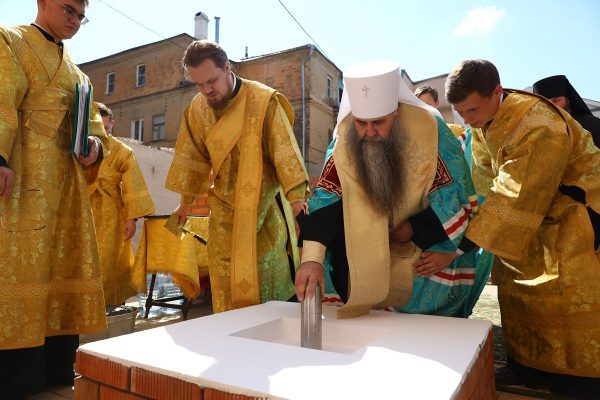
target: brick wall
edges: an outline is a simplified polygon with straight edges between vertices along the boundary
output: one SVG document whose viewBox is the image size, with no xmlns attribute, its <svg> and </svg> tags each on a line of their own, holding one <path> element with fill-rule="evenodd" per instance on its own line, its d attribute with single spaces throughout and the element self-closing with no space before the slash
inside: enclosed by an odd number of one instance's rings
<svg viewBox="0 0 600 400">
<path fill-rule="evenodd" d="M 205 388 L 189 382 L 136 367 L 128 367 L 109 360 L 84 353 L 78 352 L 76 360 L 76 371 L 82 376 L 75 380 L 73 400 L 146 400 L 150 399 L 165 400 L 258 400 L 263 398 L 223 392 L 212 388 Z"/>
<path fill-rule="evenodd" d="M 124 51 L 104 58 L 85 63 L 80 65 L 81 70 L 88 75 L 94 86 L 94 96 L 96 100 L 108 104 L 115 103 L 172 89 L 181 86 L 181 82 L 185 80 L 181 60 L 185 48 L 193 41 L 192 37 L 186 34 L 182 34 L 175 37 Z M 145 85 L 136 87 L 136 66 L 140 64 L 145 64 Z M 112 94 L 105 94 L 107 73 L 115 73 L 115 88 Z"/>
</svg>

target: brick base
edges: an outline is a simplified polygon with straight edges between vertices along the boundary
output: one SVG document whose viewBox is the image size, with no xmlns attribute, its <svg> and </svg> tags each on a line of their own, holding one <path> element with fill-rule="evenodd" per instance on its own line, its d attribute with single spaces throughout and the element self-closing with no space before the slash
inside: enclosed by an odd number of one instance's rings
<svg viewBox="0 0 600 400">
<path fill-rule="evenodd" d="M 78 351 L 76 362 L 76 370 L 82 376 L 75 381 L 74 400 L 188 400 L 259 400 L 264 398 L 223 392 L 212 388 L 204 388 L 192 383 L 136 367 L 127 367 L 110 360 L 84 353 Z M 495 399 L 494 353 L 492 333 L 490 329 L 488 336 L 454 399 L 459 400 L 488 400 Z"/>
<path fill-rule="evenodd" d="M 210 388 L 204 388 L 192 383 L 136 367 L 127 367 L 110 360 L 77 351 L 76 370 L 82 376 L 75 380 L 74 391 L 74 400 L 174 400 L 262 400 L 262 397 L 254 397 L 224 392 Z"/>
</svg>

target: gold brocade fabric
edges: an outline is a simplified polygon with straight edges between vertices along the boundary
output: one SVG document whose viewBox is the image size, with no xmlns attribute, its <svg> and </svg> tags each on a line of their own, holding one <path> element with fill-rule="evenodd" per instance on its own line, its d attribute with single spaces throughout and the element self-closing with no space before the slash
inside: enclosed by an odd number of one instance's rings
<svg viewBox="0 0 600 400">
<path fill-rule="evenodd" d="M 192 299 L 199 295 L 201 290 L 199 277 L 208 273 L 208 258 L 206 246 L 188 234 L 178 237 L 164 227 L 167 217 L 151 217 L 144 220 L 144 224 L 134 263 L 132 274 L 132 281 L 137 292 L 146 293 L 147 274 L 158 273 L 166 273 L 171 275 L 175 284 L 179 286 L 187 298 Z M 185 227 L 208 240 L 208 217 L 189 217 Z"/>
<path fill-rule="evenodd" d="M 111 152 L 101 163 L 96 180 L 89 185 L 88 190 L 95 223 L 102 275 L 105 303 L 109 305 L 118 305 L 137 293 L 131 283 L 131 269 L 133 265 L 134 258 L 131 240 L 124 240 L 124 228 L 126 221 L 142 217 L 154 213 L 154 204 L 146 186 L 145 180 L 136 160 L 132 149 L 113 137 L 109 136 Z"/>
<path fill-rule="evenodd" d="M 242 80 L 241 89 L 225 110 L 216 115 L 202 95 L 197 95 L 184 112 L 173 161 L 167 179 L 166 188 L 187 197 L 199 195 L 207 189 L 210 170 L 214 175 L 214 185 L 209 191 L 210 218 L 208 251 L 213 310 L 219 312 L 272 300 L 286 300 L 293 295 L 293 285 L 290 274 L 288 253 L 297 260 L 296 238 L 289 202 L 304 199 L 308 189 L 308 179 L 291 126 L 293 122 L 293 112 L 287 100 L 272 89 L 253 81 Z"/>
<path fill-rule="evenodd" d="M 462 135 L 466 130 L 466 129 L 463 125 L 450 123 L 447 123 L 448 128 L 451 130 L 455 137 L 458 137 Z"/>
<path fill-rule="evenodd" d="M 469 239 L 501 258 L 501 265 L 493 271 L 497 281 L 503 328 L 508 355 L 523 365 L 549 372 L 600 378 L 600 260 L 593 247 L 594 235 L 586 207 L 558 191 L 559 185 L 577 186 L 585 190 L 587 203 L 596 210 L 600 185 L 600 151 L 594 146 L 590 135 L 568 115 L 541 98 L 528 93 L 509 91 L 492 123 L 485 131 L 474 129 L 473 142 L 474 174 L 479 193 L 488 195 L 477 216 L 472 220 L 466 233 Z"/>
<path fill-rule="evenodd" d="M 49 42 L 34 26 L 0 27 L 0 155 L 5 158 L 15 174 L 14 193 L 8 198 L 0 200 L 0 349 L 16 349 L 43 345 L 46 336 L 96 332 L 106 328 L 105 312 L 99 261 L 92 215 L 81 165 L 69 152 L 71 136 L 71 118 L 76 82 L 83 83 L 84 75 L 70 59 L 65 49 L 62 53 L 56 44 Z M 103 141 L 104 153 L 108 154 L 109 147 L 98 111 L 93 107 L 90 124 L 90 134 L 98 136 Z"/>
<path fill-rule="evenodd" d="M 333 154 L 339 178 L 344 191 L 343 201 L 345 238 L 349 268 L 350 291 L 348 302 L 337 311 L 338 318 L 351 318 L 368 313 L 374 306 L 383 307 L 391 305 L 401 305 L 410 298 L 412 287 L 412 263 L 421 254 L 414 244 L 390 248 L 389 239 L 389 216 L 377 212 L 371 205 L 367 195 L 358 181 L 355 170 L 347 151 L 346 139 L 348 127 L 352 122 L 350 116 L 344 119 L 337 128 L 338 140 Z M 398 224 L 428 207 L 426 199 L 436 174 L 438 143 L 438 127 L 435 118 L 428 112 L 420 108 L 399 102 L 398 117 L 407 151 L 401 156 L 405 163 L 404 170 L 412 172 L 404 177 L 404 184 L 407 190 L 401 205 L 394 211 L 393 226 Z"/>
</svg>

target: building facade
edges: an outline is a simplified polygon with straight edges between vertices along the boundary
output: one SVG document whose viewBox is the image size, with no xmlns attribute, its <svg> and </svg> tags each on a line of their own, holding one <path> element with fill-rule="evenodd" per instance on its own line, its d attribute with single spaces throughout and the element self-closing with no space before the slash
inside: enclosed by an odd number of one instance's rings
<svg viewBox="0 0 600 400">
<path fill-rule="evenodd" d="M 294 110 L 295 118 L 293 129 L 310 176 L 319 175 L 322 167 L 326 150 L 332 138 L 332 133 L 335 126 L 340 101 L 338 88 L 342 79 L 342 71 L 311 44 L 299 47 L 243 60 L 234 63 L 234 70 L 241 77 L 258 81 L 276 89 L 284 95 L 290 102 Z"/>
<path fill-rule="evenodd" d="M 131 49 L 80 65 L 81 70 L 88 75 L 94 87 L 94 98 L 110 107 L 113 111 L 115 123 L 113 132 L 114 136 L 132 138 L 152 147 L 174 147 L 183 111 L 197 93 L 195 85 L 185 77 L 181 62 L 184 50 L 195 39 L 186 33 L 174 37 Z M 231 62 L 233 71 L 240 77 L 261 82 L 283 93 L 294 108 L 295 118 L 293 129 L 310 175 L 319 175 L 326 149 L 331 139 L 337 116 L 342 72 L 314 46 L 307 45 L 296 48 Z"/>
<path fill-rule="evenodd" d="M 185 79 L 181 61 L 183 52 L 194 39 L 191 35 L 183 34 L 174 37 L 131 49 L 80 65 L 81 70 L 88 75 L 94 87 L 94 100 L 104 103 L 112 109 L 115 121 L 113 133 L 115 136 L 131 138 L 148 145 L 172 147 L 176 139 L 182 112 L 197 92 L 195 85 Z"/>
</svg>

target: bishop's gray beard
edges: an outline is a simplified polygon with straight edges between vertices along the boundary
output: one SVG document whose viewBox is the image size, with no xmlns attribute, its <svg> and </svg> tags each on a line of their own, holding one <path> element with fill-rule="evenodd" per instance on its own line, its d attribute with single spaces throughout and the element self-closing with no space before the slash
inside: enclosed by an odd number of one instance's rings
<svg viewBox="0 0 600 400">
<path fill-rule="evenodd" d="M 389 138 L 375 141 L 359 138 L 353 124 L 348 131 L 348 151 L 356 169 L 359 182 L 375 208 L 380 212 L 386 215 L 392 215 L 393 211 L 403 199 L 404 191 L 404 166 L 401 154 L 404 141 L 397 122 L 395 123 Z"/>
</svg>

